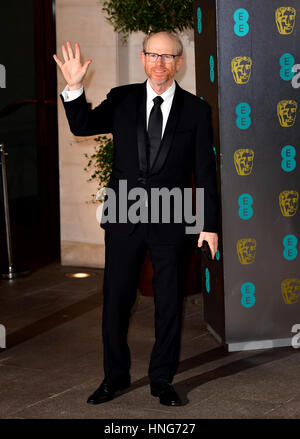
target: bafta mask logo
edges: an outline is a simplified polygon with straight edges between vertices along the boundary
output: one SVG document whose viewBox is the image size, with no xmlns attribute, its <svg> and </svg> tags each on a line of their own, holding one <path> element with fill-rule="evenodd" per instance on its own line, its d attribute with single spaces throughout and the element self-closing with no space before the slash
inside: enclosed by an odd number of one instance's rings
<svg viewBox="0 0 300 439">
<path fill-rule="evenodd" d="M 251 74 L 252 61 L 250 57 L 243 56 L 239 56 L 232 59 L 231 66 L 232 73 L 236 84 L 246 84 L 249 82 Z"/>
<path fill-rule="evenodd" d="M 294 27 L 295 25 L 296 9 L 292 7 L 278 7 L 280 8 L 276 9 L 275 16 L 277 27 L 280 34 L 284 35 L 288 35 L 293 33 Z"/>
<path fill-rule="evenodd" d="M 282 294 L 285 304 L 295 304 L 298 302 L 300 295 L 300 279 L 293 278 L 291 279 L 286 279 L 282 281 L 281 286 L 281 290 Z"/>
<path fill-rule="evenodd" d="M 253 166 L 254 156 L 254 151 L 251 149 L 239 149 L 234 152 L 234 162 L 236 170 L 239 176 L 246 176 L 251 174 Z"/>
<path fill-rule="evenodd" d="M 291 127 L 295 124 L 296 118 L 297 109 L 298 105 L 296 101 L 292 100 L 283 100 L 278 102 L 277 107 L 277 113 L 280 124 L 283 127 Z"/>
<path fill-rule="evenodd" d="M 295 215 L 297 211 L 298 206 L 299 194 L 297 191 L 293 190 L 284 190 L 286 191 L 282 191 L 279 195 L 279 203 L 282 215 L 286 217 L 290 217 Z"/>
<path fill-rule="evenodd" d="M 243 238 L 237 241 L 237 251 L 240 263 L 244 265 L 253 263 L 255 259 L 256 249 L 256 240 L 252 238 Z"/>
</svg>

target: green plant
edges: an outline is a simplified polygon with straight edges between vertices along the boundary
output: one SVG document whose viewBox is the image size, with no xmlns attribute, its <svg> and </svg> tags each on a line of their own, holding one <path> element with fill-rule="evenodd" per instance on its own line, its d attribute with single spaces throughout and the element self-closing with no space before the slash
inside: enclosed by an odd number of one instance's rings
<svg viewBox="0 0 300 439">
<path fill-rule="evenodd" d="M 193 0 L 176 0 L 172 1 L 168 0 L 112 0 L 104 2 L 102 9 L 108 14 L 107 20 L 114 26 L 114 31 L 123 33 L 123 41 L 125 42 L 130 32 L 141 31 L 147 34 L 150 31 L 156 32 L 161 30 L 174 32 L 183 30 L 189 28 L 193 28 Z"/>
<path fill-rule="evenodd" d="M 107 185 L 109 180 L 112 168 L 113 146 L 113 139 L 105 135 L 101 135 L 94 139 L 98 144 L 94 148 L 95 152 L 90 155 L 86 153 L 84 155 L 88 160 L 87 166 L 83 169 L 88 172 L 92 172 L 92 174 L 87 181 L 97 181 L 97 193 Z M 104 201 L 97 197 L 97 194 L 92 194 L 93 202 L 100 201 Z"/>
</svg>

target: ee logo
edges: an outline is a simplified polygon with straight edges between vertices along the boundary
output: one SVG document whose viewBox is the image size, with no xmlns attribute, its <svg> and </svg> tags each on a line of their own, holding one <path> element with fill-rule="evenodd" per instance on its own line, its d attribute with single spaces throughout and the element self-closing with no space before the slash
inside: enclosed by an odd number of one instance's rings
<svg viewBox="0 0 300 439">
<path fill-rule="evenodd" d="M 248 308 L 253 307 L 256 301 L 255 294 L 255 286 L 254 284 L 250 282 L 245 282 L 241 287 L 241 295 L 242 293 L 241 302 L 242 306 L 246 307 L 244 308 Z"/>
<path fill-rule="evenodd" d="M 206 268 L 205 271 L 205 285 L 207 293 L 211 292 L 210 291 L 210 273 L 208 268 Z"/>
<path fill-rule="evenodd" d="M 282 79 L 286 81 L 290 81 L 293 77 L 295 73 L 293 67 L 295 63 L 295 61 L 294 56 L 289 53 L 286 53 L 281 56 L 280 61 L 280 67 L 281 65 L 280 74 L 281 79 Z"/>
<path fill-rule="evenodd" d="M 211 54 L 209 62 L 210 68 L 210 80 L 213 84 L 215 78 L 214 65 L 214 58 Z"/>
<path fill-rule="evenodd" d="M 215 158 L 216 168 L 217 170 L 217 152 L 215 146 L 213 146 L 213 150 Z"/>
<path fill-rule="evenodd" d="M 249 104 L 247 103 L 241 103 L 236 106 L 236 113 L 237 115 L 236 124 L 239 129 L 247 129 L 250 127 L 251 123 L 250 112 L 251 114 L 251 108 Z"/>
<path fill-rule="evenodd" d="M 197 10 L 197 25 L 198 33 L 201 34 L 202 32 L 202 12 L 200 7 L 198 7 Z"/>
<path fill-rule="evenodd" d="M 296 236 L 294 235 L 286 235 L 283 240 L 283 244 L 284 248 L 283 253 L 284 258 L 289 261 L 294 260 L 297 256 L 298 252 L 297 247 L 298 240 Z"/>
<path fill-rule="evenodd" d="M 247 10 L 242 8 L 240 8 L 235 11 L 233 16 L 235 24 L 234 25 L 234 31 L 237 36 L 242 37 L 248 34 L 249 30 L 249 23 L 248 25 L 249 14 Z"/>
<path fill-rule="evenodd" d="M 253 202 L 253 197 L 249 194 L 246 193 L 241 195 L 238 199 L 238 203 L 240 207 L 238 212 L 241 219 L 246 220 L 250 219 L 253 215 L 253 210 L 252 206 Z"/>
<path fill-rule="evenodd" d="M 296 167 L 296 162 L 295 158 L 296 154 L 296 150 L 294 146 L 290 145 L 287 145 L 283 147 L 281 151 L 281 155 L 282 159 L 281 164 L 282 169 L 286 172 L 290 172 L 294 170 Z"/>
</svg>

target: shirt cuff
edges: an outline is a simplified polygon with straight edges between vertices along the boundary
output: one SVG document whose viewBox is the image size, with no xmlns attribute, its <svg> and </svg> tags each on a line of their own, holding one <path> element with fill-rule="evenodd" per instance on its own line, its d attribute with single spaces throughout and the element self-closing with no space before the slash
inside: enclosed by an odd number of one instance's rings
<svg viewBox="0 0 300 439">
<path fill-rule="evenodd" d="M 69 102 L 76 99 L 77 98 L 83 94 L 83 85 L 80 89 L 74 90 L 69 90 L 69 88 L 67 84 L 64 90 L 63 90 L 61 94 L 62 94 L 64 101 L 65 102 Z"/>
</svg>

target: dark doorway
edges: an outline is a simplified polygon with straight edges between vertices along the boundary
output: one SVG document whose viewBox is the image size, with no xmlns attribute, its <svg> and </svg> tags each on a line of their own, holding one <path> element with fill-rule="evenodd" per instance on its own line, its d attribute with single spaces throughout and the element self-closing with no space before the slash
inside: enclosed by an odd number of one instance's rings
<svg viewBox="0 0 300 439">
<path fill-rule="evenodd" d="M 6 88 L 0 88 L 0 143 L 4 143 L 7 154 L 7 176 L 12 238 L 12 246 L 14 263 L 28 266 L 29 268 L 60 260 L 59 197 L 58 151 L 57 128 L 57 106 L 56 67 L 51 54 L 56 53 L 55 24 L 55 0 L 25 0 L 21 2 L 1 2 L 0 11 L 0 36 L 1 40 L 0 63 L 6 69 Z M 7 266 L 7 257 L 2 180 L 0 186 L 0 266 Z"/>
</svg>

